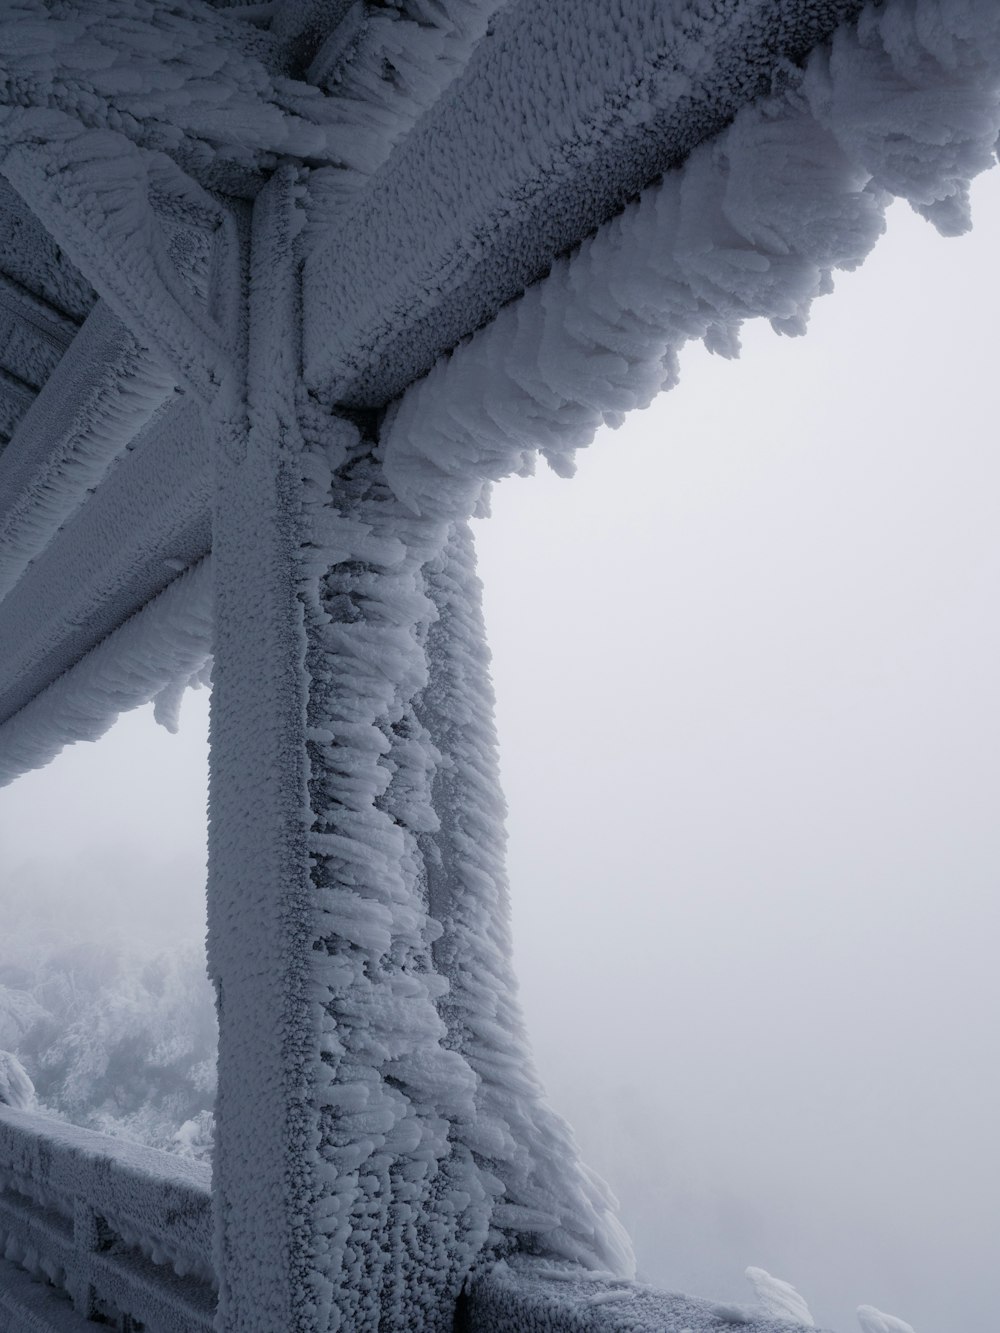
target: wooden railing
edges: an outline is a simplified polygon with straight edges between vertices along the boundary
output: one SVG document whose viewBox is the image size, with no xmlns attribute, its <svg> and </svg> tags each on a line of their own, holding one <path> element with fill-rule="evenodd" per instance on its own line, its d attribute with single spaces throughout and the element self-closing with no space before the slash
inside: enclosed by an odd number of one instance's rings
<svg viewBox="0 0 1000 1333">
<path fill-rule="evenodd" d="M 803 1325 L 772 1318 L 750 1306 L 725 1305 L 661 1290 L 638 1282 L 618 1279 L 612 1274 L 589 1273 L 574 1266 L 524 1257 L 497 1264 L 491 1273 L 472 1282 L 460 1301 L 455 1333 L 797 1333 L 801 1333 Z"/>
<path fill-rule="evenodd" d="M 207 1165 L 21 1111 L 0 1106 L 0 1250 L 4 1260 L 0 1274 L 0 1327 L 40 1333 L 64 1333 L 88 1319 L 130 1333 L 210 1333 L 217 1299 L 212 1260 L 211 1171 Z"/>
<path fill-rule="evenodd" d="M 0 1328 L 5 1333 L 83 1333 L 87 1320 L 128 1333 L 212 1333 L 217 1287 L 212 1266 L 211 1172 L 207 1165 L 0 1105 Z M 741 1333 L 786 1333 L 796 1327 L 736 1308 L 721 1306 L 563 1264 L 525 1258 L 501 1263 L 471 1284 L 461 1298 L 454 1328 L 462 1333 L 722 1333 L 738 1323 Z"/>
</svg>

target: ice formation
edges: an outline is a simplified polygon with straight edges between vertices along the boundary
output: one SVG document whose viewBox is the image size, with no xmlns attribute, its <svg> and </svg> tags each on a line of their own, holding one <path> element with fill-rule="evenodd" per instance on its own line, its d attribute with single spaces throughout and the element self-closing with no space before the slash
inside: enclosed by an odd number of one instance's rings
<svg viewBox="0 0 1000 1333">
<path fill-rule="evenodd" d="M 910 1324 L 896 1317 L 885 1314 L 871 1305 L 863 1305 L 858 1307 L 857 1314 L 862 1333 L 916 1333 Z"/>
<path fill-rule="evenodd" d="M 710 1307 L 623 1284 L 634 1265 L 609 1194 L 581 1163 L 569 1130 L 546 1105 L 528 1051 L 511 972 L 503 824 L 487 659 L 468 521 L 492 479 L 531 468 L 537 451 L 563 474 L 602 423 L 614 424 L 676 380 L 678 352 L 690 338 L 732 355 L 742 319 L 768 317 L 780 333 L 802 333 L 812 300 L 875 244 L 889 196 L 904 196 L 946 234 L 967 226 L 967 180 L 992 163 L 1000 125 L 1000 10 L 993 0 L 892 0 L 870 7 L 801 65 L 781 64 L 769 95 L 741 109 L 721 135 L 706 138 L 735 108 L 717 95 L 735 66 L 702 67 L 708 50 L 767 43 L 766 24 L 727 31 L 735 3 L 612 5 L 585 0 L 534 10 L 567 77 L 538 80 L 538 52 L 512 63 L 521 0 L 498 18 L 512 45 L 472 50 L 498 7 L 490 0 L 416 0 L 352 7 L 308 55 L 313 86 L 293 76 L 323 7 L 309 4 L 302 26 L 262 30 L 258 5 L 215 10 L 194 0 L 14 0 L 0 20 L 9 102 L 0 113 L 1 168 L 103 296 L 51 378 L 68 390 L 27 407 L 0 467 L 14 498 L 0 503 L 5 624 L 0 782 L 44 761 L 70 739 L 97 737 L 121 710 L 151 699 L 169 727 L 183 687 L 203 678 L 215 649 L 209 953 L 222 1030 L 215 1167 L 221 1326 L 249 1333 L 447 1329 L 464 1286 L 489 1292 L 479 1326 L 538 1315 L 550 1328 L 589 1329 L 621 1316 L 637 1327 L 661 1327 L 664 1302 L 691 1328 L 777 1318 L 813 1326 L 798 1293 L 759 1269 L 747 1270 L 765 1314 Z M 505 229 L 544 236 L 546 261 L 588 231 L 570 195 L 604 160 L 583 147 L 590 133 L 609 151 L 681 102 L 691 123 L 672 168 L 389 405 L 384 418 L 337 407 L 386 408 L 369 370 L 384 363 L 412 292 L 392 287 L 401 269 L 445 346 L 475 325 L 450 237 L 461 236 L 465 264 Z M 108 1214 L 132 1248 L 184 1264 L 207 1253 L 204 1192 L 183 1188 L 171 1222 L 152 1169 L 115 1160 Z M 0 1148 L 25 1199 L 45 1202 L 44 1131 L 2 1114 Z M 50 1136 L 85 1197 L 104 1198 L 91 1143 L 59 1130 Z M 651 61 L 635 15 L 677 20 L 676 64 Z M 470 87 L 488 88 L 518 132 L 480 126 Z M 122 394 L 78 382 L 88 346 L 105 357 Z M 440 183 L 463 180 L 491 206 L 475 217 L 445 200 Z M 619 102 L 589 106 L 595 59 L 613 66 Z M 11 354 L 37 379 L 55 344 L 33 336 Z M 862 1306 L 863 1333 L 911 1333 L 905 1324 Z M 440 117 L 469 116 L 469 135 L 439 138 Z M 188 1122 L 178 1146 L 203 1148 L 208 1125 Z M 745 102 L 761 70 L 755 67 L 727 96 Z M 574 70 L 576 19 L 593 40 Z M 822 13 L 856 13 L 854 0 L 823 0 Z M 206 1178 L 192 1161 L 175 1167 L 189 1186 Z M 240 311 L 242 261 L 249 269 L 249 313 Z M 484 309 L 518 294 L 492 287 Z M 781 0 L 774 13 L 819 12 Z M 558 177 L 568 194 L 534 194 Z"/>
<path fill-rule="evenodd" d="M 203 1304 L 214 1280 L 207 1258 L 211 1252 L 211 1173 L 206 1164 L 101 1135 L 25 1110 L 4 1106 L 0 1111 L 0 1152 L 3 1162 L 3 1189 L 24 1201 L 29 1200 L 72 1222 L 75 1208 L 84 1208 L 103 1217 L 116 1236 L 158 1265 L 168 1266 L 177 1277 L 187 1279 L 193 1304 Z M 64 1269 L 72 1267 L 72 1246 L 58 1246 L 55 1261 L 29 1232 L 28 1240 L 15 1234 L 5 1235 L 5 1256 L 58 1282 L 66 1277 L 52 1270 L 59 1262 Z M 163 1326 L 153 1283 L 147 1282 L 151 1320 Z M 142 1282 L 141 1259 L 136 1276 Z M 208 1327 L 193 1321 L 191 1327 Z"/>
<path fill-rule="evenodd" d="M 32 559 L 42 553 L 52 534 L 76 512 L 136 434 L 173 391 L 173 379 L 104 306 L 98 304 L 51 374 L 47 393 L 36 398 L 18 427 L 18 449 L 0 451 L 0 597 L 11 589 Z"/>
<path fill-rule="evenodd" d="M 839 28 L 831 44 L 815 49 L 801 73 L 789 68 L 783 91 L 743 108 L 727 131 L 701 147 L 581 246 L 486 327 L 438 363 L 393 406 L 381 436 L 386 473 L 397 493 L 416 513 L 467 514 L 486 482 L 529 468 L 536 449 L 560 473 L 572 472 L 574 451 L 588 443 L 601 423 L 616 425 L 677 380 L 677 354 L 688 339 L 703 339 L 715 352 L 735 354 L 742 320 L 765 316 L 783 333 L 802 333 L 812 299 L 830 289 L 833 271 L 859 265 L 881 234 L 886 203 L 893 194 L 907 199 L 947 234 L 968 225 L 967 181 L 992 164 L 1000 126 L 1000 11 L 992 0 L 892 0 L 865 10 L 856 25 Z"/>
<path fill-rule="evenodd" d="M 207 682 L 212 648 L 212 597 L 209 560 L 181 576 L 147 606 L 84 657 L 69 675 L 60 676 L 5 724 L 0 734 L 0 786 L 47 762 L 69 742 L 98 739 L 113 724 L 121 712 L 157 699 L 162 722 L 170 728 L 176 725 L 177 690 Z"/>
<path fill-rule="evenodd" d="M 394 1327 L 428 1327 L 413 1301 L 446 1308 L 481 1255 L 504 1253 L 515 1239 L 587 1265 L 630 1272 L 632 1254 L 607 1193 L 581 1166 L 567 1128 L 546 1106 L 523 1035 L 509 962 L 508 909 L 502 866 L 503 833 L 492 713 L 470 533 L 415 518 L 390 494 L 371 456 L 361 448 L 343 464 L 333 490 L 340 511 L 325 514 L 324 541 L 343 555 L 310 595 L 309 740 L 317 946 L 322 946 L 315 982 L 326 992 L 319 1023 L 325 1075 L 318 1085 L 322 1133 L 319 1208 L 324 1220 L 319 1263 L 334 1287 L 333 1303 L 350 1327 L 368 1327 L 376 1309 L 391 1310 Z M 348 1280 L 359 1264 L 370 1277 L 359 1291 Z M 397 1236 L 395 1263 L 386 1267 L 387 1236 Z"/>
<path fill-rule="evenodd" d="M 355 200 L 345 199 L 332 229 L 317 234 L 305 268 L 305 379 L 326 401 L 380 407 L 431 366 L 436 356 L 492 317 L 565 252 L 714 131 L 723 129 L 740 105 L 769 88 L 775 67 L 800 56 L 861 6 L 860 0 L 767 0 L 764 7 L 738 0 L 691 3 L 687 0 L 565 0 L 540 6 L 533 0 L 513 0 L 498 12 L 489 39 L 477 47 L 460 77 L 413 129 Z"/>
<path fill-rule="evenodd" d="M 9 1052 L 0 1051 L 0 1104 L 22 1110 L 28 1110 L 33 1106 L 35 1097 L 34 1085 L 18 1059 Z"/>
<path fill-rule="evenodd" d="M 764 1269 L 750 1266 L 746 1271 L 746 1276 L 754 1290 L 759 1307 L 768 1316 L 797 1326 L 812 1328 L 816 1326 L 805 1301 L 789 1283 L 774 1277 Z"/>
</svg>

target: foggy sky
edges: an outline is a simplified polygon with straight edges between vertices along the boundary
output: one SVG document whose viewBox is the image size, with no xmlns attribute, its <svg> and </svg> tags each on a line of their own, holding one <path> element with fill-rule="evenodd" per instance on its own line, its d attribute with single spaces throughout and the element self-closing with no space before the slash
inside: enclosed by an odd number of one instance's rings
<svg viewBox="0 0 1000 1333">
<path fill-rule="evenodd" d="M 777 339 L 766 326 L 747 330 L 743 359 L 729 364 L 695 349 L 682 359 L 682 386 L 584 452 L 572 483 L 544 474 L 498 487 L 492 519 L 476 526 L 497 684 L 504 778 L 509 802 L 517 964 L 538 1060 L 554 1104 L 573 1122 L 587 1158 L 617 1190 L 647 1279 L 718 1299 L 750 1299 L 741 1270 L 759 1264 L 798 1286 L 819 1323 L 849 1333 L 856 1304 L 869 1302 L 911 1321 L 918 1333 L 995 1333 L 998 1216 L 997 927 L 1000 637 L 995 623 L 1000 550 L 994 313 L 1000 306 L 1000 180 L 997 172 L 977 189 L 977 231 L 947 243 L 905 209 L 894 211 L 891 239 L 817 307 L 806 339 Z M 0 794 L 0 870 L 12 893 L 79 898 L 100 915 L 100 889 L 128 929 L 202 931 L 206 696 L 187 699 L 180 738 L 155 729 L 148 708 L 125 719 L 99 746 L 79 746 Z"/>
</svg>

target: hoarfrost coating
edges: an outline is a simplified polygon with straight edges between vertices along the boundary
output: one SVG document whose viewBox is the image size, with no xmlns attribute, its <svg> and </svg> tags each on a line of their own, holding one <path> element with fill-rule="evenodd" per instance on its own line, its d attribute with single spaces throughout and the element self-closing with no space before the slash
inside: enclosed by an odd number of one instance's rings
<svg viewBox="0 0 1000 1333">
<path fill-rule="evenodd" d="M 840 28 L 829 46 L 816 48 L 803 71 L 786 70 L 784 91 L 741 110 L 729 130 L 702 146 L 569 257 L 556 260 L 551 273 L 409 389 L 391 410 L 381 437 L 387 476 L 401 498 L 418 513 L 468 513 L 487 482 L 530 469 L 537 450 L 558 473 L 572 472 L 574 451 L 588 443 L 601 423 L 616 425 L 678 379 L 677 353 L 689 339 L 701 339 L 721 355 L 736 355 L 741 321 L 767 317 L 779 333 L 803 333 L 812 299 L 831 290 L 834 270 L 859 265 L 883 231 L 885 206 L 892 195 L 904 197 L 947 235 L 968 227 L 968 179 L 993 164 L 1000 124 L 1000 11 L 992 0 L 899 0 L 864 10 L 857 25 Z"/>
<path fill-rule="evenodd" d="M 18 1059 L 7 1051 L 0 1051 L 0 1104 L 22 1110 L 28 1110 L 33 1106 L 35 1098 L 34 1085 Z"/>
<path fill-rule="evenodd" d="M 448 1329 L 465 1283 L 490 1272 L 502 1307 L 522 1313 L 544 1278 L 516 1281 L 496 1261 L 525 1255 L 621 1278 L 635 1266 L 608 1190 L 583 1167 L 570 1131 L 547 1107 L 526 1044 L 511 967 L 503 824 L 488 666 L 468 522 L 490 480 L 531 467 L 536 449 L 563 474 L 602 421 L 614 424 L 676 380 L 678 350 L 692 337 L 733 355 L 742 319 L 765 315 L 780 333 L 802 333 L 811 301 L 875 244 L 888 195 L 903 195 L 947 234 L 967 225 L 967 179 L 992 163 L 999 127 L 1000 14 L 992 0 L 895 0 L 866 10 L 801 68 L 781 67 L 771 96 L 741 111 L 723 135 L 699 148 L 392 404 L 377 440 L 329 405 L 332 379 L 310 381 L 303 350 L 336 343 L 337 327 L 309 314 L 316 239 L 370 166 L 399 166 L 391 150 L 464 63 L 495 6 L 415 1 L 383 13 L 356 10 L 315 56 L 314 77 L 346 84 L 343 100 L 280 74 L 282 36 L 187 0 L 165 8 L 144 0 L 54 5 L 22 0 L 0 27 L 18 57 L 0 127 L 4 175 L 63 238 L 66 251 L 134 335 L 115 350 L 131 389 L 113 412 L 100 395 L 58 428 L 60 463 L 52 477 L 31 445 L 32 409 L 19 442 L 38 504 L 9 514 L 12 643 L 2 645 L 7 703 L 2 778 L 44 761 L 69 739 L 98 736 L 120 709 L 154 698 L 161 721 L 175 727 L 178 695 L 215 661 L 208 958 L 221 1020 L 215 1204 L 221 1327 L 248 1333 Z M 118 445 L 148 428 L 174 385 L 187 395 L 164 467 L 196 472 L 176 523 L 210 524 L 211 563 L 166 553 L 142 611 L 126 620 L 115 568 L 98 588 L 83 557 L 106 516 L 140 513 L 139 455 Z M 582 1299 L 557 1278 L 562 1323 L 579 1328 L 619 1302 L 649 1310 L 658 1297 L 591 1285 Z M 46 1139 L 12 1113 L 0 1119 L 30 1196 Z M 749 1270 L 764 1309 L 812 1326 L 807 1307 L 788 1284 Z M 229 304 L 203 280 L 210 250 L 231 287 Z M 194 234 L 188 264 L 176 263 L 176 218 Z M 33 520 L 64 535 L 41 556 Z M 219 190 L 256 199 L 252 210 L 222 206 Z M 88 1151 L 68 1135 L 66 1160 L 79 1165 Z M 862 1307 L 873 1330 L 900 1323 Z M 712 1314 L 677 1298 L 691 1324 Z M 156 1201 L 129 1181 L 137 1209 Z M 473 172 L 471 149 L 448 172 Z"/>
<path fill-rule="evenodd" d="M 246 463 L 233 460 L 235 502 L 218 523 L 251 526 L 262 561 L 274 562 L 267 604 L 254 604 L 254 641 L 248 646 L 245 603 L 231 589 L 248 576 L 247 562 L 232 555 L 216 572 L 215 717 L 267 716 L 267 759 L 247 768 L 245 728 L 229 730 L 215 750 L 210 837 L 232 837 L 233 819 L 264 805 L 260 788 L 274 784 L 288 826 L 281 845 L 260 851 L 285 863 L 262 875 L 256 865 L 217 883 L 209 901 L 209 964 L 222 994 L 216 1164 L 222 1215 L 237 1208 L 232 1196 L 256 1199 L 253 1219 L 232 1218 L 250 1255 L 261 1219 L 287 1227 L 296 1267 L 281 1279 L 265 1273 L 221 1286 L 222 1315 L 247 1329 L 284 1316 L 298 1327 L 445 1329 L 467 1274 L 519 1245 L 592 1266 L 631 1271 L 631 1252 L 607 1192 L 581 1165 L 568 1128 L 547 1108 L 524 1041 L 509 960 L 509 911 L 502 873 L 503 831 L 490 691 L 469 532 L 407 511 L 387 486 L 371 446 L 352 425 L 318 412 L 298 390 L 294 364 L 295 258 L 288 240 L 302 234 L 300 195 L 292 171 L 269 184 L 255 214 L 250 336 L 251 429 Z M 250 1012 L 272 1027 L 259 984 L 264 950 L 274 953 L 286 1027 L 272 1039 L 288 1044 L 302 1098 L 284 1104 L 260 1078 L 260 1046 L 242 1053 Z M 296 1217 L 285 1219 L 282 1199 L 245 1159 L 246 1135 L 280 1138 L 295 1156 Z M 287 587 L 279 555 L 294 543 L 297 585 Z M 286 675 L 287 723 L 274 713 L 277 673 Z M 260 823 L 241 840 L 240 856 L 253 856 Z M 278 728 L 300 736 L 304 707 L 306 754 Z M 276 913 L 275 933 L 256 934 L 267 912 Z"/>
<path fill-rule="evenodd" d="M 746 1271 L 746 1276 L 753 1288 L 761 1310 L 770 1317 L 786 1321 L 800 1327 L 815 1327 L 813 1318 L 804 1299 L 788 1282 L 773 1276 L 764 1269 L 750 1266 Z"/>
<path fill-rule="evenodd" d="M 857 1314 L 862 1333 L 916 1333 L 910 1324 L 894 1316 L 885 1314 L 871 1305 L 863 1305 L 858 1307 Z"/>
<path fill-rule="evenodd" d="M 0 733 L 0 786 L 50 761 L 67 744 L 100 738 L 124 711 L 155 700 L 159 719 L 169 730 L 176 730 L 179 699 L 185 688 L 207 683 L 212 649 L 212 596 L 209 559 L 174 580 L 167 590 L 95 648 L 71 672 L 57 679 L 7 722 Z"/>
</svg>

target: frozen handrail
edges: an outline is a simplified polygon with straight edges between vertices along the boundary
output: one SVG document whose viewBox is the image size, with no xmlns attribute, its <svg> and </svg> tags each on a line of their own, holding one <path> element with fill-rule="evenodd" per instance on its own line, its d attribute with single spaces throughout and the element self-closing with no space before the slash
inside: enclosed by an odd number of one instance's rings
<svg viewBox="0 0 1000 1333">
<path fill-rule="evenodd" d="M 612 1273 L 593 1273 L 572 1265 L 522 1259 L 496 1265 L 493 1272 L 474 1281 L 463 1296 L 456 1328 L 463 1333 L 571 1333 L 722 1333 L 736 1325 L 742 1333 L 789 1333 L 806 1325 L 773 1318 L 758 1306 L 727 1306 L 656 1289 L 644 1284 L 617 1279 Z"/>
<path fill-rule="evenodd" d="M 0 1236 L 6 1268 L 13 1265 L 48 1283 L 49 1296 L 64 1293 L 82 1322 L 95 1317 L 125 1327 L 136 1321 L 149 1333 L 211 1333 L 216 1303 L 216 1282 L 211 1265 L 212 1243 L 211 1171 L 208 1165 L 28 1113 L 0 1106 Z"/>
</svg>

